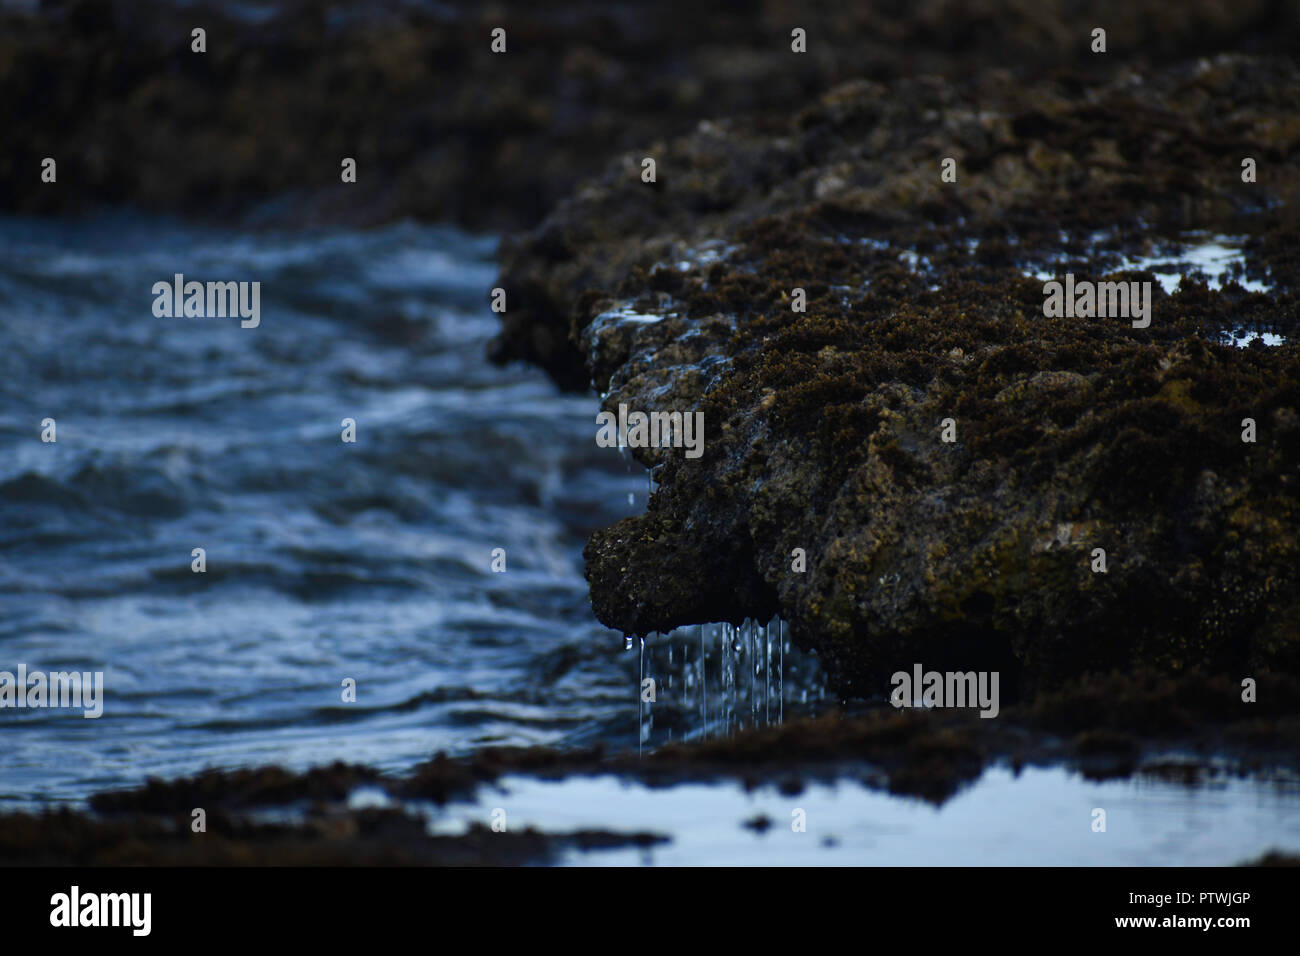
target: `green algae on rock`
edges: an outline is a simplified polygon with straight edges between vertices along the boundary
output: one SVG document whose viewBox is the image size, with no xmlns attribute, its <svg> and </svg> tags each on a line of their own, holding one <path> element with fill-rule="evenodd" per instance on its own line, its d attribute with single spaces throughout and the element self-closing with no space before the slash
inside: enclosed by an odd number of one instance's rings
<svg viewBox="0 0 1300 956">
<path fill-rule="evenodd" d="M 659 482 L 646 512 L 594 534 L 585 553 L 594 609 L 604 624 L 633 633 L 779 613 L 845 696 L 883 696 L 891 673 L 920 660 L 940 669 L 1002 669 L 1006 686 L 1037 690 L 1079 673 L 1151 665 L 1173 673 L 1199 665 L 1234 674 L 1300 670 L 1300 347 L 1295 340 L 1300 81 L 1290 60 L 1225 56 L 1092 83 L 1065 76 L 1030 85 L 993 72 L 961 88 L 936 78 L 845 85 L 785 121 L 706 121 L 691 135 L 657 147 L 659 183 L 643 185 L 626 156 L 504 252 L 502 283 L 513 297 L 498 353 L 532 358 L 566 386 L 591 383 L 607 408 L 705 412 L 704 458 L 632 450 Z M 1124 264 L 1166 242 L 1199 235 L 1244 235 L 1245 275 L 1269 282 L 1264 293 L 1190 274 L 1171 295 L 1154 283 L 1154 321 L 1143 330 L 1117 318 L 1046 318 L 1040 272 L 1128 282 L 1154 279 Z M 1283 346 L 1240 349 L 1220 343 L 1220 332 L 1247 324 L 1281 331 Z M 1268 182 L 1242 183 L 1234 156 L 1268 157 Z M 958 183 L 940 181 L 942 157 L 958 157 Z M 654 323 L 609 321 L 627 313 L 659 317 Z M 794 549 L 807 553 L 807 572 L 791 570 Z M 1243 442 L 1243 419 L 1256 422 L 1256 442 Z M 791 310 L 796 288 L 804 290 L 806 312 Z M 945 419 L 955 424 L 956 442 L 941 440 Z"/>
</svg>

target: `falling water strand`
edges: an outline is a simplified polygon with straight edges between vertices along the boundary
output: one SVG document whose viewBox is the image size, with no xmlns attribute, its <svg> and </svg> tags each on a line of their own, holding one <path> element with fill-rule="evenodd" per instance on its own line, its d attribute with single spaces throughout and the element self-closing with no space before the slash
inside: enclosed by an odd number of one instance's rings
<svg viewBox="0 0 1300 956">
<path fill-rule="evenodd" d="M 749 633 L 747 620 L 740 627 L 738 632 L 737 649 L 737 660 L 739 680 L 737 691 L 737 703 L 740 704 L 742 693 L 747 697 L 744 678 L 745 674 L 740 671 L 741 666 L 748 670 L 748 660 L 746 656 Z M 743 716 L 743 711 L 738 705 L 737 724 L 739 729 L 744 729 Z"/>
<path fill-rule="evenodd" d="M 723 678 L 725 709 L 724 733 L 730 735 L 734 710 L 735 678 L 734 667 L 735 663 L 733 643 L 733 626 L 725 622 L 722 626 L 722 655 L 724 671 Z"/>
<path fill-rule="evenodd" d="M 751 621 L 747 623 L 747 643 L 746 647 L 747 663 L 750 679 L 750 687 L 749 696 L 750 704 L 751 728 L 757 727 L 756 671 L 758 660 L 756 651 L 757 637 L 757 621 Z"/>
<path fill-rule="evenodd" d="M 708 736 L 707 702 L 706 689 L 706 672 L 705 665 L 706 661 L 704 637 L 704 624 L 698 625 L 700 648 L 699 668 L 700 676 L 701 700 L 701 720 L 704 736 Z"/>
<path fill-rule="evenodd" d="M 741 630 L 732 623 L 731 660 L 732 664 L 731 685 L 731 710 L 732 718 L 728 725 L 733 731 L 740 730 L 740 691 L 741 685 L 738 670 L 740 666 L 740 642 Z"/>
<path fill-rule="evenodd" d="M 771 621 L 764 626 L 764 651 L 763 664 L 765 680 L 764 713 L 765 724 L 770 724 L 771 660 Z"/>
<path fill-rule="evenodd" d="M 721 624 L 719 635 L 720 637 L 719 644 L 721 652 L 720 661 L 720 676 L 721 692 L 720 701 L 722 721 L 722 731 L 725 735 L 729 728 L 729 683 L 728 679 L 729 667 L 729 650 L 730 644 L 728 632 L 728 624 Z"/>
<path fill-rule="evenodd" d="M 784 623 L 782 619 L 778 618 L 778 646 L 780 662 L 779 695 L 780 700 L 778 721 L 783 724 L 784 686 L 784 646 L 783 629 Z"/>
</svg>

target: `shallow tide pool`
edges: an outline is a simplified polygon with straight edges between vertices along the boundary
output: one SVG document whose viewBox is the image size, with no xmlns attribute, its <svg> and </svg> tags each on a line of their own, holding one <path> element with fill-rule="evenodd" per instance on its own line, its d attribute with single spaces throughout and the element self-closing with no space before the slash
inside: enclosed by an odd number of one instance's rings
<svg viewBox="0 0 1300 956">
<path fill-rule="evenodd" d="M 439 811 L 426 808 L 432 832 L 457 833 L 473 822 L 491 826 L 493 809 L 503 809 L 510 830 L 532 826 L 551 832 L 602 828 L 622 833 L 648 832 L 671 837 L 671 842 L 651 847 L 569 852 L 562 862 L 580 865 L 688 865 L 1099 866 L 1234 865 L 1254 860 L 1270 850 L 1300 852 L 1300 782 L 1226 778 L 1193 787 L 1149 778 L 1095 782 L 1062 767 L 1011 769 L 997 766 L 939 808 L 918 799 L 896 797 L 852 782 L 810 784 L 797 796 L 782 795 L 774 785 L 747 792 L 739 783 L 686 784 L 656 789 L 608 775 L 552 781 L 516 776 L 479 791 L 477 804 L 453 804 Z M 1105 810 L 1106 831 L 1094 832 L 1094 810 Z M 762 832 L 745 823 L 759 818 L 771 822 Z M 801 809 L 806 830 L 794 830 Z"/>
</svg>

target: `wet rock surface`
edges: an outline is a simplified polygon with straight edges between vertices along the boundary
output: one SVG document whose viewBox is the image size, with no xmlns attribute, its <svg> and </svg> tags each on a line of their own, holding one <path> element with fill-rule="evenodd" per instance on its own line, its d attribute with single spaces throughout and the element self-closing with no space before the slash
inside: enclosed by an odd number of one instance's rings
<svg viewBox="0 0 1300 956">
<path fill-rule="evenodd" d="M 679 450 L 633 449 L 660 484 L 645 513 L 594 534 L 585 554 L 594 610 L 605 624 L 633 633 L 779 612 L 799 645 L 814 648 L 843 696 L 884 696 L 891 672 L 912 668 L 1001 670 L 1014 698 L 1090 671 L 1151 666 L 1173 673 L 1200 665 L 1231 674 L 1300 670 L 1296 481 L 1300 481 L 1300 349 L 1296 344 L 1297 71 L 1291 59 L 1226 55 L 1147 71 L 1120 70 L 1101 83 L 1064 75 L 1032 84 L 993 71 L 960 86 L 937 76 L 845 84 L 778 122 L 710 121 L 656 151 L 659 181 L 647 185 L 626 156 L 505 252 L 502 281 L 518 305 L 507 317 L 500 350 L 538 360 L 563 384 L 586 377 L 610 409 L 704 411 L 705 455 L 690 461 Z M 1128 318 L 1045 318 L 1041 276 L 1151 282 L 1151 325 L 1136 329 Z M 1222 283 L 1187 264 L 1172 295 L 1138 261 L 1176 243 L 1220 235 L 1240 237 L 1245 261 Z M 1222 336 L 1236 329 L 1273 329 L 1287 344 L 1235 349 Z M 1249 155 L 1269 172 L 1256 183 L 1242 182 L 1240 160 Z M 943 158 L 956 158 L 957 182 L 940 181 Z M 807 552 L 807 572 L 792 571 L 794 549 Z M 1242 442 L 1245 418 L 1257 423 L 1257 442 Z M 806 292 L 806 312 L 791 311 L 796 288 Z M 1094 571 L 1096 548 L 1106 551 L 1106 573 Z"/>
<path fill-rule="evenodd" d="M 454 836 L 428 834 L 422 821 L 399 810 L 321 808 L 301 824 L 266 824 L 223 818 L 205 834 L 191 833 L 187 815 L 166 818 L 132 815 L 103 821 L 66 810 L 40 816 L 10 815 L 0 817 L 0 865 L 49 866 L 514 866 L 553 863 L 564 849 L 586 851 L 628 846 L 649 847 L 665 840 L 653 834 L 622 834 L 589 829 L 559 834 L 527 829 L 517 832 L 495 832 L 485 825 Z"/>
<path fill-rule="evenodd" d="M 1061 763 L 1096 781 L 1138 775 L 1199 787 L 1232 776 L 1286 779 L 1300 764 L 1300 721 L 1293 704 L 1300 690 L 1295 678 L 1263 678 L 1259 706 L 1243 713 L 1234 680 L 1197 673 L 1173 679 L 1150 672 L 1071 681 L 1050 699 L 1011 709 L 999 720 L 983 720 L 968 711 L 895 711 L 885 706 L 853 718 L 831 715 L 692 744 L 671 744 L 643 757 L 600 750 L 488 749 L 459 760 L 440 755 L 400 777 L 340 763 L 299 774 L 276 768 L 207 773 L 172 781 L 151 780 L 138 789 L 97 794 L 87 811 L 0 814 L 0 864 L 181 865 L 507 865 L 555 862 L 565 853 L 632 847 L 647 850 L 673 839 L 671 834 L 587 829 L 553 833 L 531 828 L 495 832 L 488 823 L 489 809 L 505 799 L 493 789 L 507 774 L 550 780 L 582 775 L 612 775 L 658 788 L 689 782 L 740 782 L 747 790 L 769 784 L 793 799 L 816 781 L 849 782 L 941 806 L 995 763 L 1021 768 Z M 477 802 L 484 820 L 457 833 L 442 833 L 429 826 L 450 803 Z M 206 831 L 192 830 L 194 808 L 205 808 Z M 1275 853 L 1260 864 L 1294 866 L 1294 859 Z M 753 819 L 744 825 L 761 832 L 764 824 Z"/>
</svg>

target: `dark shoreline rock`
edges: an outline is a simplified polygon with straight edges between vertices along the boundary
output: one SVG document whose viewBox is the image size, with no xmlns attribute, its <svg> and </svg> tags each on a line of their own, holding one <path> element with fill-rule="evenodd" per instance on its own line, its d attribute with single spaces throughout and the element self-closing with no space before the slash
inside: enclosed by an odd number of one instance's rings
<svg viewBox="0 0 1300 956">
<path fill-rule="evenodd" d="M 505 318 L 500 349 L 542 363 L 562 385 L 587 377 L 608 409 L 704 411 L 708 444 L 701 460 L 650 448 L 632 451 L 660 483 L 646 511 L 595 534 L 585 551 L 594 611 L 604 624 L 633 634 L 780 613 L 800 646 L 813 648 L 843 697 L 887 694 L 889 675 L 918 661 L 938 670 L 1000 670 L 1027 693 L 1089 671 L 1152 666 L 1172 672 L 1200 666 L 1244 677 L 1300 670 L 1300 345 L 1296 343 L 1300 127 L 1300 76 L 1291 60 L 1227 56 L 1089 84 L 1064 76 L 1032 87 L 997 72 L 961 89 L 939 78 L 841 86 L 782 123 L 711 122 L 657 150 L 659 182 L 645 185 L 627 156 L 504 252 L 502 282 L 516 305 Z M 1120 264 L 1191 232 L 1245 235 L 1246 275 L 1272 284 L 1268 294 L 1190 282 L 1166 296 L 1152 274 Z M 1153 282 L 1154 322 L 1137 330 L 1125 319 L 1043 318 L 1043 289 L 1032 271 Z M 1240 349 L 1215 342 L 1219 329 L 1272 327 L 1289 336 L 1285 347 Z M 1254 184 L 1240 181 L 1239 157 L 1252 156 L 1269 175 Z M 941 157 L 958 158 L 959 183 L 940 182 Z M 1092 549 L 1105 548 L 1109 573 L 1091 571 Z M 807 313 L 790 311 L 793 288 L 807 290 Z M 1258 443 L 1242 444 L 1242 421 L 1257 421 Z M 956 420 L 957 443 L 940 441 L 943 419 Z M 806 549 L 807 573 L 791 571 L 793 549 Z"/>
<path fill-rule="evenodd" d="M 411 217 L 491 230 L 531 226 L 580 182 L 604 167 L 610 155 L 687 131 L 702 116 L 781 116 L 831 85 L 856 77 L 878 79 L 940 71 L 956 82 L 997 64 L 1030 76 L 1063 67 L 1104 75 L 1117 66 L 1221 50 L 1295 52 L 1300 12 L 1285 0 L 1185 0 L 1174 17 L 1160 5 L 1121 0 L 947 0 L 918 7 L 909 1 L 862 6 L 830 0 L 769 0 L 765 4 L 575 0 L 541 5 L 515 0 L 418 5 L 394 0 L 285 0 L 230 9 L 225 4 L 140 0 L 45 0 L 35 14 L 0 6 L 0 88 L 7 94 L 6 148 L 0 152 L 0 210 L 48 215 L 118 204 L 205 217 L 246 217 L 271 225 L 329 222 L 371 223 Z M 1109 59 L 1089 53 L 1089 31 L 1100 23 L 1111 31 Z M 40 162 L 49 155 L 60 163 L 57 186 L 40 183 Z M 340 184 L 340 160 L 358 159 L 358 183 Z M 507 29 L 507 53 L 490 52 L 490 30 Z M 790 52 L 793 27 L 807 30 L 808 53 Z M 207 29 L 207 53 L 190 51 L 193 28 Z"/>
<path fill-rule="evenodd" d="M 205 833 L 190 833 L 187 819 L 137 815 L 100 820 L 66 810 L 37 815 L 0 815 L 0 866 L 517 866 L 555 863 L 566 849 L 585 851 L 632 846 L 646 849 L 667 840 L 652 833 L 625 834 L 590 829 L 548 834 L 532 828 L 500 833 L 480 824 L 459 835 L 428 835 L 422 820 L 396 809 L 335 810 L 297 825 L 254 823 L 235 818 L 220 820 Z"/>
</svg>

